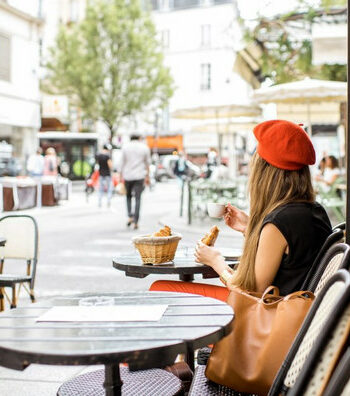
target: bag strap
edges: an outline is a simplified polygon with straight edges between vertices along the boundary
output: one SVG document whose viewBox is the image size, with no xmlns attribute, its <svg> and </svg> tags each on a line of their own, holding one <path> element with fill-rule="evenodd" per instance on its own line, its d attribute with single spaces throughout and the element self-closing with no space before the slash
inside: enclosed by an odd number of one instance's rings
<svg viewBox="0 0 350 396">
<path fill-rule="evenodd" d="M 261 297 L 262 302 L 267 303 L 271 302 L 271 298 L 272 299 L 280 298 L 279 292 L 279 288 L 275 286 L 271 286 L 267 287 Z"/>
<path fill-rule="evenodd" d="M 313 299 L 315 298 L 315 296 L 312 292 L 308 291 L 298 291 L 293 293 L 292 293 L 284 297 L 285 302 L 286 301 L 291 300 L 291 299 L 300 297 L 306 299 L 310 298 Z"/>
</svg>

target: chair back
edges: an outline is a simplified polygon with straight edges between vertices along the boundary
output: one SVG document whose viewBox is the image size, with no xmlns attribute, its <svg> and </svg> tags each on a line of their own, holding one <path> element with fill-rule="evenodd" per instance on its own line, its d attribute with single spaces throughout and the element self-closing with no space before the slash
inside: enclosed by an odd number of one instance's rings
<svg viewBox="0 0 350 396">
<path fill-rule="evenodd" d="M 333 374 L 322 396 L 345 396 L 350 394 L 350 347 L 348 347 L 342 358 L 338 364 L 336 369 Z"/>
<path fill-rule="evenodd" d="M 269 396 L 274 396 L 288 393 L 288 396 L 294 391 L 294 387 L 300 375 L 304 375 L 305 371 L 311 364 L 310 359 L 314 362 L 318 360 L 314 356 L 318 354 L 320 349 L 326 345 L 334 328 L 334 325 L 344 313 L 346 319 L 350 313 L 350 309 L 348 309 L 350 298 L 350 273 L 344 269 L 337 272 L 327 283 L 315 300 L 298 333 L 281 367 L 269 392 Z"/>
<path fill-rule="evenodd" d="M 329 316 L 323 328 L 322 332 L 328 335 L 323 334 L 313 347 L 295 384 L 291 391 L 288 395 L 292 396 L 311 395 L 321 395 L 330 379 L 333 370 L 338 359 L 347 342 L 350 331 L 350 287 L 347 292 L 344 293 L 339 302 L 342 306 L 337 312 L 333 311 Z"/>
<path fill-rule="evenodd" d="M 0 218 L 0 236 L 6 238 L 6 243 L 4 247 L 0 247 L 0 258 L 5 259 L 12 258 L 16 259 L 35 260 L 37 259 L 38 247 L 38 229 L 36 221 L 33 217 L 26 215 L 9 215 Z"/>
<path fill-rule="evenodd" d="M 350 246 L 343 243 L 339 243 L 331 247 L 325 255 L 311 280 L 306 290 L 312 291 L 316 295 L 320 294 L 319 293 L 333 274 L 335 274 L 337 270 L 343 268 L 348 270 L 350 265 Z"/>
<path fill-rule="evenodd" d="M 346 229 L 346 222 L 342 222 L 338 224 L 333 227 L 332 229 L 334 232 L 337 228 L 338 229 L 345 231 Z"/>
<path fill-rule="evenodd" d="M 333 229 L 332 233 L 327 237 L 315 259 L 307 275 L 301 288 L 301 290 L 310 290 L 310 284 L 312 283 L 316 273 L 317 273 L 321 261 L 325 256 L 329 249 L 334 245 L 343 241 L 344 235 L 344 230 L 338 229 Z"/>
</svg>

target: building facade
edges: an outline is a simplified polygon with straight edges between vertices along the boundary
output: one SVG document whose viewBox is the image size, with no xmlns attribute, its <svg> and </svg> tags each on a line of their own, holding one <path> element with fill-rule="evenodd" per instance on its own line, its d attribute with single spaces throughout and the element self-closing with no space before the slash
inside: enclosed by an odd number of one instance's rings
<svg viewBox="0 0 350 396">
<path fill-rule="evenodd" d="M 40 0 L 28 0 L 24 2 L 19 0 L 10 0 L 6 1 L 0 0 L 0 140 L 4 140 L 13 145 L 13 155 L 17 157 L 24 163 L 26 159 L 37 148 L 37 133 L 40 127 L 40 104 L 39 75 L 40 53 L 39 34 L 42 21 L 39 15 Z"/>
<path fill-rule="evenodd" d="M 188 151 L 197 152 L 204 152 L 211 146 L 218 147 L 218 135 L 214 132 L 209 133 L 201 130 L 201 124 L 216 123 L 215 119 L 208 120 L 203 112 L 203 120 L 179 119 L 173 115 L 180 109 L 186 109 L 233 104 L 245 104 L 249 102 L 249 98 L 252 88 L 233 68 L 237 54 L 235 48 L 241 39 L 241 34 L 237 21 L 238 14 L 235 1 L 229 0 L 152 0 L 153 17 L 164 51 L 166 65 L 170 68 L 175 84 L 175 92 L 170 101 L 169 108 L 162 120 L 161 130 L 167 132 L 181 131 L 184 135 L 184 144 Z"/>
</svg>

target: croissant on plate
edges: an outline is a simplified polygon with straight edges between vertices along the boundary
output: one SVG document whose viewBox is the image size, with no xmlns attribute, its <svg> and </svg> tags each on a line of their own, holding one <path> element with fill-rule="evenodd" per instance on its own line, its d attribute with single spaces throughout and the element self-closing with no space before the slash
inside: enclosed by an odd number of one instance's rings
<svg viewBox="0 0 350 396">
<path fill-rule="evenodd" d="M 153 237 L 164 237 L 171 236 L 172 234 L 171 228 L 168 226 L 166 225 L 158 231 L 152 234 Z"/>
<path fill-rule="evenodd" d="M 216 240 L 218 236 L 220 230 L 219 229 L 217 226 L 213 226 L 210 230 L 201 240 L 201 242 L 208 246 L 214 246 Z"/>
</svg>

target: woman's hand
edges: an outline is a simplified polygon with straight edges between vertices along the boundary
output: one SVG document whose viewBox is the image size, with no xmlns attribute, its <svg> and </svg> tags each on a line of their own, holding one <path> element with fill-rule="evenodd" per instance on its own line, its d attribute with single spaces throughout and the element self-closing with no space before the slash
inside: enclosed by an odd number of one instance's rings
<svg viewBox="0 0 350 396">
<path fill-rule="evenodd" d="M 201 263 L 207 265 L 211 267 L 219 274 L 221 273 L 226 266 L 225 261 L 220 252 L 214 248 L 206 245 L 199 241 L 196 246 L 195 253 L 196 262 Z"/>
<path fill-rule="evenodd" d="M 226 206 L 224 218 L 226 225 L 227 225 L 234 230 L 241 232 L 244 234 L 249 220 L 249 216 L 244 212 L 233 206 L 230 203 Z"/>
</svg>

